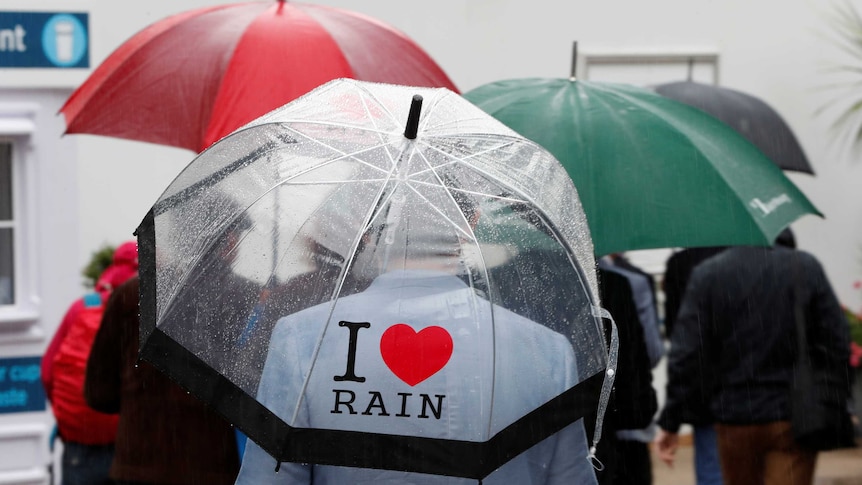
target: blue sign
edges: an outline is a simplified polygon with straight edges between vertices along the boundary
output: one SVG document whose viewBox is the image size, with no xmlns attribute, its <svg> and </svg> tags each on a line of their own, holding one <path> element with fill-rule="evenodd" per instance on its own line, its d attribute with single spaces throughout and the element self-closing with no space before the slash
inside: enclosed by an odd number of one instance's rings
<svg viewBox="0 0 862 485">
<path fill-rule="evenodd" d="M 36 68 L 89 68 L 89 52 L 88 13 L 11 12 L 0 12 L 0 68 L 13 67 Z"/>
<path fill-rule="evenodd" d="M 5 413 L 27 412 L 32 411 L 42 411 L 46 409 L 46 396 L 40 380 L 40 369 L 41 357 L 0 358 L 0 414 Z"/>
</svg>

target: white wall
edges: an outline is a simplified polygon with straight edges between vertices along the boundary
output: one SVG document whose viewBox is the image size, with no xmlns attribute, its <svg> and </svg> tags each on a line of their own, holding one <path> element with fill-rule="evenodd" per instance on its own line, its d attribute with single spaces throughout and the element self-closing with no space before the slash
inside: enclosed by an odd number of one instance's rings
<svg viewBox="0 0 862 485">
<path fill-rule="evenodd" d="M 73 140 L 59 138 L 65 126 L 55 115 L 68 93 L 50 89 L 0 89 L 0 138 L 13 147 L 13 204 L 15 212 L 16 235 L 21 243 L 16 249 L 16 285 L 15 304 L 0 307 L 0 358 L 24 357 L 38 359 L 53 334 L 69 303 L 80 294 L 80 273 L 77 257 L 78 222 L 75 144 Z M 53 419 L 47 411 L 0 412 L 0 484 L 41 484 L 47 482 L 48 445 Z M 14 388 L 26 389 L 28 404 L 39 403 L 27 384 L 13 379 L 5 380 L 4 391 Z"/>
<path fill-rule="evenodd" d="M 781 113 L 797 134 L 818 176 L 790 175 L 828 217 L 824 220 L 809 217 L 793 225 L 801 247 L 815 253 L 824 265 L 843 303 L 862 308 L 862 296 L 851 285 L 862 276 L 862 196 L 858 187 L 862 179 L 862 160 L 834 148 L 828 133 L 829 119 L 813 116 L 828 94 L 817 90 L 828 81 L 823 68 L 842 59 L 840 51 L 821 37 L 831 30 L 823 14 L 831 2 L 799 0 L 722 1 L 698 0 L 621 0 L 605 2 L 542 0 L 440 0 L 422 3 L 399 0 L 309 0 L 315 3 L 361 11 L 402 29 L 428 51 L 463 91 L 498 79 L 522 77 L 563 77 L 569 73 L 571 41 L 578 40 L 582 49 L 661 49 L 714 48 L 720 55 L 720 84 L 759 96 Z M 91 250 L 105 241 L 115 243 L 126 239 L 163 188 L 192 156 L 192 152 L 78 134 L 81 231 L 81 265 Z M 87 10 L 91 13 L 92 59 L 94 66 L 134 32 L 164 16 L 215 2 L 202 0 L 153 0 L 146 2 L 31 0 L 6 0 L 3 8 Z"/>
</svg>

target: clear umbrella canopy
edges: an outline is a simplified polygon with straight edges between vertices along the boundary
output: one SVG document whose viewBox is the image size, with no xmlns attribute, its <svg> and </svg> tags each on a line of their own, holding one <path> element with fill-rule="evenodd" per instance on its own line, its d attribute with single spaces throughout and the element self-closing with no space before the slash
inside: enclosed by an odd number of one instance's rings
<svg viewBox="0 0 862 485">
<path fill-rule="evenodd" d="M 609 357 L 599 317 L 592 242 L 575 189 L 566 171 L 547 151 L 511 131 L 450 91 L 337 80 L 235 132 L 197 157 L 165 191 L 139 229 L 142 264 L 142 349 L 144 357 L 214 405 L 278 460 L 424 472 L 479 478 L 595 409 Z M 413 94 L 425 99 L 414 139 L 404 133 Z M 345 431 L 354 433 L 343 450 L 329 445 Z"/>
</svg>

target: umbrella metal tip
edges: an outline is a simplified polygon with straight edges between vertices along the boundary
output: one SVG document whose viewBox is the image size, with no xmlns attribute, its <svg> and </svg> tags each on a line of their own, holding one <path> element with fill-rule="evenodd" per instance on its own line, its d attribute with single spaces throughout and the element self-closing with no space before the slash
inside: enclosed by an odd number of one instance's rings
<svg viewBox="0 0 862 485">
<path fill-rule="evenodd" d="M 422 104 L 423 100 L 422 96 L 417 94 L 413 96 L 406 126 L 404 136 L 409 139 L 415 139 L 418 132 L 418 127 Z"/>
</svg>

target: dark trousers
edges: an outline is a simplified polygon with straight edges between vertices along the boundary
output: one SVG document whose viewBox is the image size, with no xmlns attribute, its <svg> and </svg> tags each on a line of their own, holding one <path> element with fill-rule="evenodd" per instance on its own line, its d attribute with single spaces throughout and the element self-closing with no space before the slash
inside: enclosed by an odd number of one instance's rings
<svg viewBox="0 0 862 485">
<path fill-rule="evenodd" d="M 725 485 L 812 485 L 817 453 L 800 448 L 794 440 L 789 420 L 764 424 L 750 425 L 737 425 L 717 424 L 716 427 L 722 471 Z"/>
<path fill-rule="evenodd" d="M 596 455 L 605 467 L 596 473 L 599 485 L 652 485 L 652 472 L 649 445 L 643 442 L 631 440 L 622 440 L 612 436 L 606 436 L 599 444 L 600 449 Z"/>
<path fill-rule="evenodd" d="M 631 440 L 618 440 L 618 447 L 619 452 L 617 462 L 619 468 L 616 483 L 621 485 L 625 484 L 636 485 L 652 485 L 652 474 L 650 453 L 648 443 Z"/>
<path fill-rule="evenodd" d="M 64 441 L 62 459 L 62 485 L 108 485 L 113 483 L 108 476 L 114 453 L 114 445 L 88 445 Z"/>
</svg>

